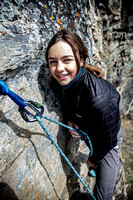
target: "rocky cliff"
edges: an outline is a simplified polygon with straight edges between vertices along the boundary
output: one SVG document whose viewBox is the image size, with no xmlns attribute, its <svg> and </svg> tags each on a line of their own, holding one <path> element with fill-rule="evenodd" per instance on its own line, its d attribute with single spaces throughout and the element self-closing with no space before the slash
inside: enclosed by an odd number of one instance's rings
<svg viewBox="0 0 133 200">
<path fill-rule="evenodd" d="M 121 95 L 121 102 L 120 104 L 121 114 L 128 118 L 133 119 L 132 88 L 133 84 L 132 69 L 133 53 L 132 48 L 132 4 L 117 0 L 104 1 L 84 0 L 58 1 L 52 0 L 48 1 L 38 0 L 4 0 L 0 2 L 0 78 L 7 83 L 10 89 L 19 95 L 24 99 L 28 99 L 39 102 L 44 105 L 44 114 L 47 116 L 59 121 L 63 121 L 60 102 L 58 97 L 54 93 L 49 85 L 51 78 L 49 71 L 45 66 L 45 49 L 51 37 L 60 29 L 67 28 L 74 31 L 82 37 L 88 49 L 89 59 L 90 63 L 101 67 L 105 73 L 105 77 L 116 86 Z M 65 200 L 70 199 L 77 190 L 82 196 L 86 194 L 83 186 L 77 179 L 52 143 L 37 122 L 31 123 L 26 123 L 21 117 L 17 106 L 6 96 L 0 95 L 0 159 L 0 190 L 3 198 L 25 200 L 40 200 L 49 199 L 54 200 L 58 199 Z M 54 139 L 68 157 L 89 187 L 92 191 L 95 179 L 87 177 L 87 167 L 85 163 L 88 153 L 88 151 L 82 142 L 71 138 L 67 130 L 57 125 L 46 120 L 42 120 Z M 123 177 L 120 172 L 114 195 L 115 199 L 124 198 L 125 192 Z"/>
</svg>

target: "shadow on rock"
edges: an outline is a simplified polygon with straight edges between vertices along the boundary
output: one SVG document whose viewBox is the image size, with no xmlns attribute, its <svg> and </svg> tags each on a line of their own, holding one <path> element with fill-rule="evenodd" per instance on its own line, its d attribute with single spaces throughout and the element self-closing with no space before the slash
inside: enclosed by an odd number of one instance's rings
<svg viewBox="0 0 133 200">
<path fill-rule="evenodd" d="M 77 191 L 74 193 L 73 194 L 69 200 L 92 200 L 93 199 L 88 193 L 84 193 L 79 191 Z"/>
<path fill-rule="evenodd" d="M 13 189 L 6 183 L 4 182 L 0 182 L 0 199 L 3 200 L 18 200 L 18 198 L 15 193 Z"/>
</svg>

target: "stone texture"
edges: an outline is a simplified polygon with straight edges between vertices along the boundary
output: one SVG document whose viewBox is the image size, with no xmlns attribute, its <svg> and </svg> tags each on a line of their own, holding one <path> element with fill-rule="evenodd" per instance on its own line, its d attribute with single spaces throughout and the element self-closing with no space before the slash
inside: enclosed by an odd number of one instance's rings
<svg viewBox="0 0 133 200">
<path fill-rule="evenodd" d="M 102 68 L 105 73 L 105 78 L 112 82 L 117 88 L 121 94 L 121 114 L 132 119 L 133 117 L 132 96 L 133 98 L 132 89 L 133 82 L 132 75 L 132 64 L 133 60 L 132 49 L 132 44 L 131 19 L 130 22 L 130 29 L 128 33 L 121 29 L 121 21 L 126 18 L 121 18 L 122 1 L 95 1 L 85 0 L 67 1 L 17 0 L 4 0 L 0 2 L 0 79 L 4 80 L 8 85 L 10 89 L 19 95 L 24 99 L 29 99 L 40 102 L 44 105 L 45 110 L 44 115 L 63 122 L 63 116 L 61 110 L 61 102 L 50 86 L 51 76 L 45 64 L 45 49 L 51 37 L 59 30 L 63 28 L 67 28 L 74 31 L 81 36 L 87 46 L 89 57 L 89 62 Z M 69 199 L 77 190 L 85 194 L 85 190 L 82 185 L 75 176 L 42 129 L 36 122 L 32 123 L 27 123 L 23 121 L 19 113 L 16 105 L 6 96 L 1 95 L 0 99 L 0 189 L 1 193 L 11 199 L 28 200 L 40 200 L 49 199 L 54 200 L 58 199 L 65 200 Z M 90 189 L 93 190 L 95 180 L 86 176 L 88 170 L 86 166 L 85 161 L 89 153 L 83 143 L 71 138 L 67 130 L 46 120 L 42 120 L 57 143 L 68 157 L 82 177 Z M 116 186 L 114 199 L 119 199 L 118 196 L 122 195 L 121 200 L 127 192 L 122 189 L 124 182 L 120 174 L 120 180 Z"/>
</svg>

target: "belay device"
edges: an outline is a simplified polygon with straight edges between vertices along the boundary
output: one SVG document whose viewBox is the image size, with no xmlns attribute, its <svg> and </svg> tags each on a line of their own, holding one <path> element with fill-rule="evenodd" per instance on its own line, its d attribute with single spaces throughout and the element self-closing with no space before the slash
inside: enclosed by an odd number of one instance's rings
<svg viewBox="0 0 133 200">
<path fill-rule="evenodd" d="M 19 107 L 19 112 L 20 112 L 23 119 L 27 122 L 33 122 L 38 121 L 40 125 L 43 129 L 49 138 L 50 139 L 61 154 L 71 168 L 74 172 L 85 187 L 90 194 L 93 199 L 96 200 L 96 199 L 91 192 L 85 183 L 75 169 L 63 152 L 50 134 L 44 125 L 41 120 L 41 118 L 43 118 L 55 123 L 71 130 L 76 131 L 80 136 L 81 134 L 81 139 L 87 138 L 89 142 L 91 152 L 90 155 L 91 156 L 93 152 L 93 148 L 89 137 L 86 133 L 81 130 L 77 129 L 75 129 L 57 121 L 52 119 L 48 117 L 43 115 L 44 109 L 44 107 L 40 104 L 36 102 L 29 100 L 25 100 L 10 90 L 4 81 L 0 80 L 0 94 L 4 95 L 8 95 Z M 29 109 L 26 109 L 27 108 Z"/>
</svg>

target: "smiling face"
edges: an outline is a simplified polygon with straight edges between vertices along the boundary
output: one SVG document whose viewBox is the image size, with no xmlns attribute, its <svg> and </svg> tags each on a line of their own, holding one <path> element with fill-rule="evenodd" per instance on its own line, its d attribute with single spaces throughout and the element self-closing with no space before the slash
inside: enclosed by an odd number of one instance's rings
<svg viewBox="0 0 133 200">
<path fill-rule="evenodd" d="M 60 85 L 65 86 L 69 84 L 76 76 L 78 74 L 79 68 L 76 61 L 71 47 L 67 42 L 63 41 L 60 41 L 56 43 L 49 49 L 48 56 L 48 63 L 50 71 L 53 76 L 58 82 Z M 80 65 L 81 67 L 83 63 L 83 62 L 81 60 Z"/>
</svg>

